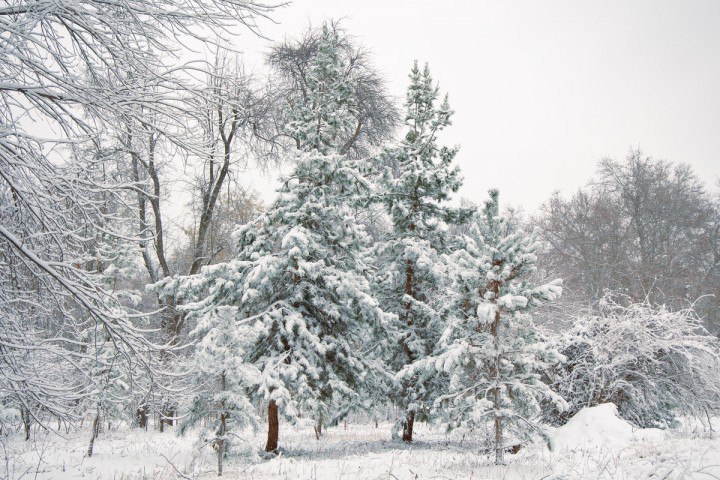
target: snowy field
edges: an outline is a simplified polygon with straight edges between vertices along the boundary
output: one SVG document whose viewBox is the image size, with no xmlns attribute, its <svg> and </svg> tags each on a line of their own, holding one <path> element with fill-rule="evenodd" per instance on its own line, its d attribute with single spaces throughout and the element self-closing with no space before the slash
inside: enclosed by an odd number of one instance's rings
<svg viewBox="0 0 720 480">
<path fill-rule="evenodd" d="M 492 458 L 482 453 L 484 447 L 480 434 L 456 431 L 449 435 L 438 429 L 419 424 L 416 433 L 417 442 L 410 446 L 389 441 L 390 424 L 329 427 L 322 441 L 316 441 L 311 426 L 286 427 L 281 431 L 282 453 L 267 459 L 260 451 L 263 441 L 262 433 L 247 432 L 248 449 L 227 462 L 224 477 L 246 479 L 457 479 L 555 480 L 566 479 L 720 479 L 720 440 L 704 431 L 686 428 L 670 431 L 633 429 L 629 424 L 614 416 L 614 405 L 606 404 L 581 412 L 565 426 L 552 432 L 557 447 L 553 453 L 538 445 L 525 448 L 515 455 L 507 455 L 507 466 L 492 466 Z M 139 479 L 216 478 L 214 453 L 207 448 L 197 453 L 194 436 L 179 437 L 174 434 L 128 430 L 101 434 L 96 445 L 96 455 L 86 458 L 88 432 L 80 431 L 63 438 L 53 435 L 38 435 L 35 442 L 26 445 L 17 437 L 5 446 L 5 458 L 1 473 L 8 478 L 59 479 Z"/>
</svg>

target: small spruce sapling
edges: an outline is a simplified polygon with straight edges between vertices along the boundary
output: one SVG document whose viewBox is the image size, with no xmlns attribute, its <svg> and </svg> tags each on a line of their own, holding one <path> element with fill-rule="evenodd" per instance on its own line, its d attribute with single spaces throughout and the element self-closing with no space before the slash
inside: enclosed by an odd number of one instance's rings
<svg viewBox="0 0 720 480">
<path fill-rule="evenodd" d="M 251 341 L 237 319 L 237 307 L 221 306 L 200 317 L 197 326 L 190 334 L 199 339 L 193 358 L 195 365 L 194 371 L 195 387 L 186 418 L 181 425 L 180 432 L 184 434 L 190 428 L 201 422 L 204 426 L 199 438 L 202 445 L 209 445 L 216 451 L 218 476 L 222 476 L 224 459 L 231 453 L 240 436 L 240 431 L 247 426 L 257 427 L 257 416 L 248 394 L 250 388 L 257 383 L 260 373 L 258 369 L 244 361 Z"/>
<path fill-rule="evenodd" d="M 540 401 L 550 400 L 563 409 L 566 402 L 543 382 L 541 372 L 546 366 L 561 360 L 561 355 L 547 344 L 528 313 L 543 303 L 557 299 L 562 292 L 561 279 L 535 286 L 528 277 L 535 271 L 536 253 L 540 247 L 533 234 L 526 234 L 500 213 L 498 191 L 490 191 L 491 198 L 477 218 L 464 242 L 466 247 L 451 254 L 455 267 L 456 313 L 443 333 L 439 349 L 433 356 L 414 363 L 401 372 L 403 379 L 419 371 L 442 372 L 449 375 L 447 391 L 436 400 L 436 406 L 444 411 L 449 418 L 451 427 L 463 424 L 474 427 L 490 421 L 494 430 L 493 447 L 496 464 L 504 464 L 504 453 L 507 448 L 506 439 L 511 435 L 527 441 L 534 433 L 548 438 L 536 420 L 540 410 Z"/>
<path fill-rule="evenodd" d="M 92 419 L 91 436 L 87 452 L 88 458 L 93 455 L 95 441 L 101 430 L 101 422 L 127 419 L 126 407 L 133 394 L 133 390 L 141 391 L 143 386 L 140 381 L 144 376 L 144 369 L 136 363 L 132 352 L 127 351 L 126 345 L 120 342 L 111 334 L 110 329 L 119 327 L 119 323 L 127 321 L 132 308 L 140 301 L 139 292 L 122 287 L 137 273 L 137 248 L 121 239 L 102 234 L 98 240 L 94 263 L 97 284 L 122 305 L 108 306 L 113 309 L 113 320 L 104 325 L 90 320 L 80 334 L 80 341 L 85 354 L 79 364 L 81 370 L 85 376 L 86 389 L 81 406 L 85 414 L 89 414 Z"/>
</svg>

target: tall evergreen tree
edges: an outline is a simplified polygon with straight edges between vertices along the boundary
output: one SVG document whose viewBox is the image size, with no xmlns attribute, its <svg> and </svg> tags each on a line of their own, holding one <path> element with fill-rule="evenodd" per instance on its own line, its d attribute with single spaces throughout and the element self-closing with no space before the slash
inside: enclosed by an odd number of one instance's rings
<svg viewBox="0 0 720 480">
<path fill-rule="evenodd" d="M 236 325 L 250 341 L 242 359 L 258 368 L 260 373 L 255 389 L 257 395 L 268 403 L 268 437 L 265 451 L 277 451 L 280 414 L 294 420 L 300 413 L 319 419 L 336 417 L 332 408 L 339 400 L 354 402 L 373 377 L 386 374 L 367 351 L 375 344 L 369 341 L 376 330 L 385 328 L 386 316 L 372 295 L 366 275 L 369 269 L 363 256 L 368 236 L 354 221 L 352 206 L 358 194 L 368 189 L 357 163 L 340 154 L 339 140 L 352 123 L 348 114 L 354 107 L 351 101 L 352 87 L 341 73 L 345 66 L 337 54 L 335 34 L 326 28 L 316 56 L 308 72 L 310 102 L 295 102 L 290 105 L 292 120 L 288 126 L 299 143 L 296 166 L 279 191 L 279 196 L 265 214 L 236 232 L 237 256 L 230 262 L 205 268 L 200 275 L 166 283 L 166 289 L 188 296 L 209 292 L 201 301 L 188 306 L 192 316 L 206 317 L 225 305 L 237 307 Z"/>
<path fill-rule="evenodd" d="M 432 356 L 409 365 L 400 375 L 403 379 L 421 372 L 432 372 L 450 374 L 446 392 L 435 401 L 450 416 L 450 427 L 465 423 L 472 427 L 491 421 L 494 429 L 493 446 L 496 464 L 504 463 L 505 439 L 509 433 L 524 439 L 535 433 L 545 434 L 535 420 L 540 410 L 539 401 L 550 400 L 561 410 L 567 404 L 543 382 L 540 373 L 545 367 L 560 360 L 562 356 L 546 344 L 528 312 L 543 303 L 558 298 L 562 290 L 562 280 L 556 280 L 537 286 L 528 277 L 535 271 L 536 253 L 541 246 L 533 234 L 525 233 L 499 212 L 498 191 L 491 191 L 491 197 L 465 239 L 465 247 L 452 254 L 452 263 L 456 266 L 455 287 L 458 296 L 453 309 L 457 312 L 443 333 L 438 351 Z"/>
<path fill-rule="evenodd" d="M 392 230 L 376 248 L 380 274 L 377 278 L 378 295 L 385 309 L 399 317 L 394 329 L 398 332 L 390 364 L 395 371 L 430 354 L 442 330 L 439 308 L 443 300 L 447 277 L 444 267 L 442 254 L 447 252 L 450 241 L 446 225 L 461 223 L 471 215 L 472 209 L 450 207 L 444 203 L 460 188 L 462 181 L 458 167 L 452 164 L 458 149 L 438 146 L 437 134 L 451 124 L 451 111 L 447 97 L 437 106 L 438 88 L 434 83 L 427 66 L 421 72 L 416 61 L 410 73 L 410 84 L 407 91 L 405 123 L 408 131 L 399 146 L 384 153 L 395 166 L 395 173 L 390 168 L 384 178 L 380 198 L 392 220 Z M 417 378 L 404 381 L 394 395 L 395 399 L 405 410 L 405 418 L 401 420 L 403 441 L 411 442 L 416 414 L 423 411 L 432 378 Z"/>
</svg>

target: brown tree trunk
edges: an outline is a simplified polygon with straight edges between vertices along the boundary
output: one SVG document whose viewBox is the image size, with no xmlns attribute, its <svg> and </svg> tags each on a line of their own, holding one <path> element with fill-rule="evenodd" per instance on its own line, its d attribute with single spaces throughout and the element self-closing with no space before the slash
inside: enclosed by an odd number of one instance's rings
<svg viewBox="0 0 720 480">
<path fill-rule="evenodd" d="M 217 454 L 218 477 L 221 477 L 223 473 L 223 458 L 225 447 L 225 441 L 223 437 L 216 442 Z M 225 413 L 220 415 L 221 425 L 218 434 L 224 437 L 226 430 L 226 417 Z"/>
<path fill-rule="evenodd" d="M 497 308 L 490 332 L 493 338 L 495 352 L 494 361 L 494 379 L 497 385 L 494 389 L 493 399 L 495 414 L 494 424 L 495 430 L 495 464 L 500 465 L 504 464 L 503 434 L 502 427 L 502 419 L 498 414 L 502 408 L 502 402 L 500 397 L 501 391 L 500 387 L 501 377 L 500 365 L 501 361 L 500 354 L 500 323 L 501 317 L 500 310 Z M 496 300 L 499 295 L 500 284 L 496 280 L 491 286 Z"/>
<path fill-rule="evenodd" d="M 402 440 L 409 443 L 413 441 L 413 431 L 415 415 L 415 411 L 411 409 L 411 411 L 407 413 L 404 425 L 403 426 L 403 431 Z"/>
<path fill-rule="evenodd" d="M 87 457 L 91 457 L 93 453 L 94 442 L 98 435 L 100 426 L 100 415 L 99 410 L 93 421 L 91 437 L 87 453 Z"/>
<path fill-rule="evenodd" d="M 175 419 L 174 421 L 175 414 L 175 410 L 174 406 L 171 406 L 165 410 L 164 415 L 164 420 L 167 425 L 171 426 L 175 425 Z"/>
<path fill-rule="evenodd" d="M 265 448 L 265 452 L 276 452 L 278 447 L 279 430 L 278 409 L 276 402 L 272 399 L 268 405 L 268 433 L 267 442 Z"/>
<path fill-rule="evenodd" d="M 148 420 L 148 409 L 147 405 L 141 405 L 136 412 L 138 427 L 147 430 Z"/>
<path fill-rule="evenodd" d="M 228 175 L 231 158 L 231 146 L 236 130 L 236 122 L 233 122 L 233 126 L 228 138 L 223 138 L 224 150 L 224 159 L 223 164 L 216 179 L 212 171 L 213 161 L 211 164 L 210 184 L 207 186 L 207 190 L 203 196 L 203 210 L 201 214 L 193 256 L 193 260 L 189 272 L 190 275 L 198 273 L 201 267 L 208 263 L 206 248 L 206 237 L 212 225 L 212 218 L 217 201 L 225 179 Z"/>
<path fill-rule="evenodd" d="M 220 402 L 220 424 L 217 435 L 218 437 L 216 443 L 217 455 L 218 477 L 221 477 L 223 472 L 223 458 L 225 447 L 225 437 L 227 430 L 227 422 L 226 422 L 228 415 L 225 409 L 226 405 L 224 400 Z M 221 391 L 226 391 L 226 375 L 224 370 L 220 377 L 220 383 Z"/>
</svg>

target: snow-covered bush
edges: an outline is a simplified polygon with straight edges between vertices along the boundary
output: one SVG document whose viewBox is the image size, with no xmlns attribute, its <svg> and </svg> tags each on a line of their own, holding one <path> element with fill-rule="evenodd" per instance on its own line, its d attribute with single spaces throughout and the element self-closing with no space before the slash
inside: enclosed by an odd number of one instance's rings
<svg viewBox="0 0 720 480">
<path fill-rule="evenodd" d="M 567 360 L 554 374 L 554 389 L 570 402 L 570 408 L 563 414 L 554 413 L 550 416 L 560 424 L 584 407 L 609 402 L 616 403 L 621 416 L 641 427 L 668 427 L 674 424 L 678 415 L 706 417 L 709 411 L 717 407 L 720 396 L 720 341 L 706 331 L 692 309 L 672 311 L 664 306 L 653 306 L 647 303 L 638 303 L 623 306 L 606 299 L 600 304 L 599 313 L 579 318 L 574 328 L 557 340 L 557 347 Z"/>
</svg>

